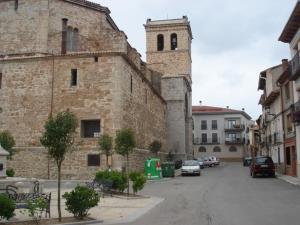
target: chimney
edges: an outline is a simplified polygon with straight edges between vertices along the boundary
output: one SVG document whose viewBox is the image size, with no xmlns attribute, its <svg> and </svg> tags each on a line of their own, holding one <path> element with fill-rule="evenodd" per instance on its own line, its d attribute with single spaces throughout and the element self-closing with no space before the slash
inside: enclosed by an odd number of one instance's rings
<svg viewBox="0 0 300 225">
<path fill-rule="evenodd" d="M 202 106 L 202 101 L 199 101 L 199 105 Z"/>
<path fill-rule="evenodd" d="M 245 108 L 242 108 L 242 111 L 245 111 Z"/>
<path fill-rule="evenodd" d="M 61 50 L 61 54 L 66 54 L 67 48 L 66 50 L 67 40 L 67 25 L 68 19 L 64 18 L 62 20 L 62 35 Z"/>
<path fill-rule="evenodd" d="M 282 63 L 283 71 L 284 71 L 288 70 L 289 64 L 288 59 L 282 59 Z"/>
<path fill-rule="evenodd" d="M 227 109 L 229 109 L 229 106 L 226 106 Z"/>
</svg>

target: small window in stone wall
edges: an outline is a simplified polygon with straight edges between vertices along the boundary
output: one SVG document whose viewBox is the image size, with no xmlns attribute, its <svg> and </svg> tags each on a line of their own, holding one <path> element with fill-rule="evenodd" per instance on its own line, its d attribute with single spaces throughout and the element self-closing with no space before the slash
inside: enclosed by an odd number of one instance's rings
<svg viewBox="0 0 300 225">
<path fill-rule="evenodd" d="M 77 86 L 77 69 L 72 69 L 71 72 L 71 86 Z"/>
<path fill-rule="evenodd" d="M 221 152 L 221 148 L 218 146 L 216 146 L 213 148 L 213 152 Z"/>
<path fill-rule="evenodd" d="M 100 136 L 100 120 L 96 120 L 98 119 L 94 120 L 82 120 L 81 123 L 81 137 L 86 138 L 95 138 Z"/>
<path fill-rule="evenodd" d="M 2 163 L 0 165 L 0 171 L 3 171 L 4 167 Z"/>
<path fill-rule="evenodd" d="M 88 154 L 87 158 L 88 164 L 88 166 L 100 166 L 100 154 Z"/>
<path fill-rule="evenodd" d="M 206 148 L 202 146 L 200 147 L 199 147 L 198 151 L 201 152 L 206 152 Z"/>
<path fill-rule="evenodd" d="M 15 10 L 17 11 L 18 10 L 19 2 L 18 0 L 15 0 Z"/>
<path fill-rule="evenodd" d="M 234 146 L 230 146 L 229 149 L 230 152 L 237 152 L 237 148 Z"/>
</svg>

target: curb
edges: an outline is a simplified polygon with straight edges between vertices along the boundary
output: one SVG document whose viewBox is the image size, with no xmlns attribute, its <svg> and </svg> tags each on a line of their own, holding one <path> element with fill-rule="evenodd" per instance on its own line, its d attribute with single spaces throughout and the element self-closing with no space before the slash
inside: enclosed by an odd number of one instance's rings
<svg viewBox="0 0 300 225">
<path fill-rule="evenodd" d="M 295 181 L 293 181 L 289 179 L 288 179 L 285 177 L 281 175 L 277 174 L 276 173 L 276 177 L 279 179 L 291 184 L 296 186 L 300 187 L 300 180 L 299 183 Z"/>
</svg>

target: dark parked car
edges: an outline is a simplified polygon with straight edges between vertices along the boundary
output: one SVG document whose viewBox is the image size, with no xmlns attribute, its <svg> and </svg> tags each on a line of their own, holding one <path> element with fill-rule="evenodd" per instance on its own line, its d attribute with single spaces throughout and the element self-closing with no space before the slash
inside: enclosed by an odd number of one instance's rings
<svg viewBox="0 0 300 225">
<path fill-rule="evenodd" d="M 243 166 L 250 166 L 252 162 L 252 157 L 245 157 L 243 161 Z"/>
<path fill-rule="evenodd" d="M 251 164 L 250 169 L 250 174 L 253 178 L 256 177 L 257 174 L 265 175 L 266 174 L 273 177 L 275 176 L 275 166 L 271 157 L 265 156 L 255 157 Z"/>
</svg>

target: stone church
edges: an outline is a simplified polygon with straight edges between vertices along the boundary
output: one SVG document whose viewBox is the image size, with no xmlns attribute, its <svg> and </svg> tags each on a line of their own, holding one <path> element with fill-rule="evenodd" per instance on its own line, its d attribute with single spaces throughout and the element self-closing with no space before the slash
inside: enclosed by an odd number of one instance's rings
<svg viewBox="0 0 300 225">
<path fill-rule="evenodd" d="M 68 109 L 76 115 L 79 121 L 75 139 L 75 150 L 68 154 L 63 164 L 62 173 L 63 179 L 87 179 L 93 177 L 96 171 L 106 168 L 105 157 L 100 154 L 97 145 L 98 138 L 105 132 L 113 136 L 117 130 L 126 127 L 133 128 L 138 146 L 130 157 L 131 168 L 142 169 L 145 159 L 151 155 L 147 148 L 155 139 L 163 143 L 159 156 L 163 159 L 171 152 L 175 159 L 190 158 L 192 153 L 191 71 L 191 48 L 192 34 L 188 18 L 184 16 L 180 19 L 156 20 L 148 19 L 145 24 L 147 49 L 145 62 L 141 60 L 141 55 L 129 44 L 125 33 L 119 29 L 111 17 L 109 9 L 98 4 L 84 0 L 0 0 L 0 131 L 7 130 L 11 132 L 16 142 L 14 158 L 8 162 L 8 168 L 13 168 L 18 176 L 45 178 L 56 178 L 56 166 L 47 156 L 47 152 L 41 145 L 39 140 L 44 130 L 44 125 L 49 116 Z M 124 158 L 114 153 L 111 160 L 112 168 L 121 169 Z"/>
</svg>

